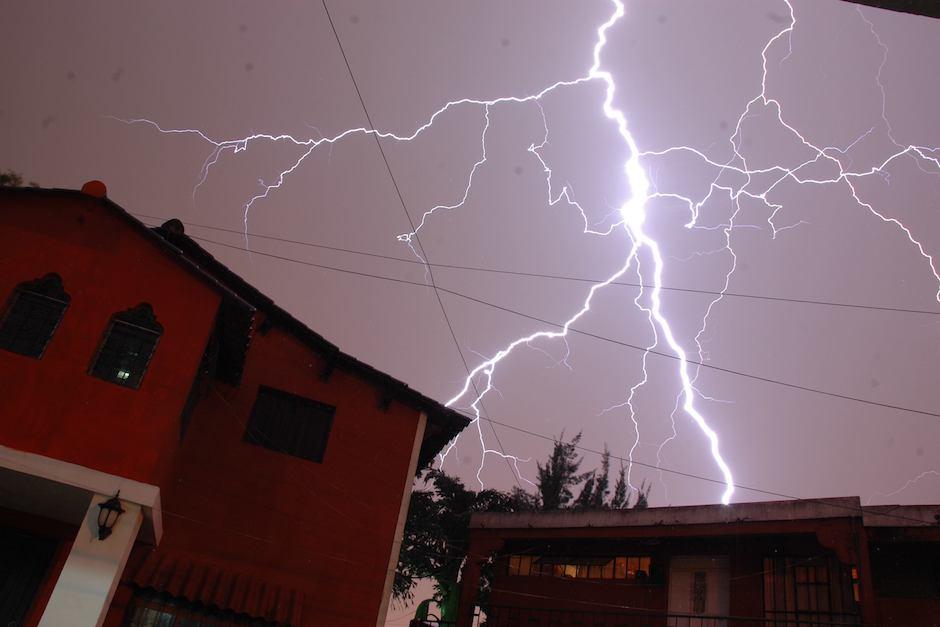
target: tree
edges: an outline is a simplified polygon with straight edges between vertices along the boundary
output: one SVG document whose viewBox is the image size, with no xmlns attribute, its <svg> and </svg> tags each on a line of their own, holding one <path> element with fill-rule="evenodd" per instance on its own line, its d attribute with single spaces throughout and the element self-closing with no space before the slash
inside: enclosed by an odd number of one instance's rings
<svg viewBox="0 0 940 627">
<path fill-rule="evenodd" d="M 614 490 L 610 505 L 611 509 L 622 509 L 628 507 L 629 503 L 629 497 L 627 493 L 627 486 L 625 472 L 625 468 L 621 462 L 621 465 L 617 481 Z"/>
<path fill-rule="evenodd" d="M 583 510 L 592 509 L 595 499 L 594 489 L 595 485 L 595 475 L 596 471 L 591 471 L 585 480 L 581 490 L 573 505 L 573 508 Z"/>
<path fill-rule="evenodd" d="M 593 498 L 591 504 L 592 509 L 601 509 L 610 507 L 606 501 L 609 493 L 609 479 L 610 453 L 605 443 L 604 452 L 601 459 L 601 469 L 594 479 Z"/>
<path fill-rule="evenodd" d="M 428 471 L 424 478 L 430 489 L 417 489 L 412 492 L 397 569 L 393 585 L 393 596 L 399 602 L 413 601 L 413 589 L 419 579 L 433 579 L 435 592 L 433 599 L 441 609 L 441 620 L 446 621 L 455 620 L 459 596 L 458 579 L 469 549 L 469 524 L 471 515 L 476 512 L 507 512 L 566 509 L 626 509 L 630 507 L 629 488 L 622 463 L 612 498 L 608 502 L 610 454 L 605 444 L 600 470 L 579 473 L 583 460 L 577 453 L 581 433 L 566 442 L 563 434 L 554 441 L 553 451 L 544 465 L 538 462 L 537 495 L 517 487 L 508 493 L 490 489 L 477 492 L 467 489 L 460 480 L 437 470 Z M 633 509 L 647 508 L 650 488 L 645 482 L 641 485 Z M 573 499 L 572 489 L 584 482 L 577 499 Z M 419 611 L 426 612 L 428 603 L 422 603 Z"/>
<path fill-rule="evenodd" d="M 645 479 L 638 490 L 637 499 L 632 508 L 635 509 L 644 509 L 648 508 L 648 499 L 652 484 L 647 484 Z"/>
<path fill-rule="evenodd" d="M 0 187 L 24 187 L 24 180 L 23 175 L 11 169 L 10 169 L 4 171 L 0 171 Z M 34 182 L 30 182 L 29 187 L 38 187 L 38 184 Z"/>
<path fill-rule="evenodd" d="M 434 601 L 441 607 L 441 620 L 456 620 L 457 602 L 459 598 L 458 577 L 468 551 L 470 517 L 474 512 L 497 511 L 520 511 L 534 508 L 534 497 L 518 488 L 509 493 L 492 490 L 473 491 L 466 488 L 458 478 L 449 476 L 438 470 L 430 470 L 424 478 L 433 488 L 413 491 L 397 569 L 393 585 L 393 596 L 398 601 L 413 601 L 413 589 L 419 579 L 433 579 L 435 592 Z"/>
<path fill-rule="evenodd" d="M 570 503 L 573 495 L 571 489 L 589 477 L 592 473 L 577 473 L 584 458 L 578 458 L 577 449 L 581 436 L 580 432 L 568 442 L 564 442 L 564 432 L 559 438 L 555 440 L 553 450 L 545 466 L 537 462 L 538 474 L 537 482 L 539 501 L 543 510 L 555 510 L 564 508 Z"/>
</svg>

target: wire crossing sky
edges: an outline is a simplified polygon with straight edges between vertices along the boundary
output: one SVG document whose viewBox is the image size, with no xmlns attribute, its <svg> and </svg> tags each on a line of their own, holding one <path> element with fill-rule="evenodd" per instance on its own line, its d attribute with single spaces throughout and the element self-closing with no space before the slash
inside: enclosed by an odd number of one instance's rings
<svg viewBox="0 0 940 627">
<path fill-rule="evenodd" d="M 113 61 L 97 100 L 73 108 L 94 116 L 100 133 L 82 143 L 99 169 L 86 175 L 77 165 L 50 166 L 48 175 L 31 170 L 31 153 L 55 164 L 73 122 L 60 112 L 32 122 L 48 129 L 51 140 L 21 144 L 24 175 L 45 185 L 79 186 L 56 177 L 102 178 L 117 201 L 135 213 L 173 217 L 238 234 L 209 250 L 344 349 L 480 418 L 441 455 L 444 468 L 487 486 L 530 481 L 547 445 L 498 427 L 502 421 L 539 434 L 584 433 L 585 443 L 626 459 L 631 485 L 657 478 L 653 503 L 731 501 L 735 480 L 781 493 L 814 496 L 857 493 L 870 500 L 928 493 L 936 484 L 939 395 L 928 369 L 940 352 L 937 320 L 917 312 L 940 312 L 937 197 L 940 193 L 940 126 L 928 105 L 938 97 L 929 77 L 909 69 L 937 52 L 937 25 L 929 20 L 837 3 L 788 1 L 696 3 L 600 0 L 573 7 L 565 3 L 431 6 L 417 1 L 392 8 L 368 2 L 328 5 L 331 15 L 303 6 L 224 17 L 197 10 L 178 23 L 158 11 L 139 18 L 149 27 L 124 34 L 108 15 L 73 16 L 47 27 L 68 42 L 66 23 L 96 22 L 111 43 L 73 42 L 64 80 L 47 99 L 69 102 L 69 85 Z M 657 466 L 720 479 L 721 491 L 651 471 Z M 36 112 L 15 103 L 0 111 L 0 129 L 14 129 Z M 401 277 L 399 286 L 374 287 L 373 275 Z M 278 259 L 308 260 L 306 269 L 289 268 Z M 405 251 L 418 263 L 387 265 Z M 22 19 L 44 19 L 41 11 L 22 8 Z M 41 68 L 63 62 L 43 51 Z M 323 242 L 324 250 L 300 249 L 302 242 Z"/>
<path fill-rule="evenodd" d="M 425 211 L 412 231 L 398 236 L 422 262 L 428 261 L 417 239 L 419 232 L 437 213 L 461 209 L 473 191 L 475 174 L 487 163 L 486 145 L 492 107 L 533 102 L 538 105 L 545 131 L 543 142 L 527 148 L 539 161 L 545 173 L 550 206 L 563 201 L 578 211 L 584 220 L 584 232 L 602 236 L 621 226 L 627 230 L 631 244 L 622 267 L 605 280 L 591 286 L 585 299 L 560 330 L 541 330 L 518 338 L 470 370 L 461 389 L 445 403 L 451 407 L 468 399 L 482 453 L 476 476 L 482 488 L 481 474 L 488 454 L 511 458 L 518 473 L 518 457 L 487 447 L 481 423 L 481 400 L 493 390 L 497 366 L 520 346 L 529 346 L 538 339 L 567 339 L 570 326 L 590 311 L 595 293 L 622 279 L 633 268 L 640 281 L 651 284 L 646 304 L 642 288 L 633 303 L 648 316 L 654 342 L 647 347 L 654 349 L 662 340 L 678 359 L 676 375 L 682 385 L 670 417 L 672 432 L 657 448 L 657 460 L 661 462 L 663 449 L 676 435 L 676 411 L 681 407 L 707 438 L 710 453 L 726 484 L 720 500 L 727 505 L 734 492 L 734 475 L 721 453 L 719 436 L 696 406 L 696 397 L 701 394 L 695 387 L 696 376 L 662 309 L 661 291 L 664 262 L 659 243 L 644 228 L 651 199 L 677 199 L 689 207 L 688 229 L 698 228 L 700 209 L 716 194 L 727 194 L 735 208 L 723 230 L 726 238 L 725 249 L 733 258 L 721 292 L 710 302 L 694 340 L 699 361 L 702 357 L 701 337 L 707 330 L 709 316 L 731 283 L 737 260 L 730 238 L 744 197 L 762 202 L 770 211 L 766 220 L 773 237 L 800 224 L 781 226 L 774 221 L 781 206 L 768 201 L 768 195 L 788 178 L 804 185 L 846 184 L 860 207 L 902 231 L 923 257 L 938 282 L 937 296 L 940 300 L 940 279 L 932 256 L 901 221 L 887 216 L 859 197 L 854 180 L 883 173 L 890 162 L 908 155 L 930 166 L 940 167 L 935 147 L 898 144 L 882 106 L 882 119 L 897 150 L 868 171 L 851 171 L 837 158 L 866 137 L 862 135 L 847 147 L 816 146 L 785 121 L 781 103 L 767 95 L 768 50 L 780 42 L 792 47 L 790 36 L 797 24 L 792 5 L 786 0 L 787 22 L 766 44 L 761 52 L 762 74 L 759 93 L 744 106 L 730 137 L 735 157 L 723 163 L 688 145 L 643 152 L 631 133 L 626 114 L 614 104 L 617 86 L 611 73 L 602 69 L 602 57 L 610 28 L 626 16 L 625 6 L 618 0 L 613 0 L 610 18 L 598 27 L 592 64 L 584 76 L 556 82 L 533 94 L 505 96 L 488 100 L 463 99 L 446 103 L 424 124 L 406 136 L 367 127 L 353 128 L 329 138 L 304 139 L 286 135 L 255 134 L 235 140 L 213 140 L 197 129 L 164 129 L 151 120 L 126 120 L 133 123 L 149 123 L 166 133 L 193 133 L 215 146 L 203 167 L 195 193 L 225 150 L 240 151 L 261 140 L 292 143 L 307 148 L 298 159 L 244 203 L 246 248 L 251 208 L 283 184 L 315 149 L 341 141 L 354 134 L 372 134 L 379 140 L 411 141 L 432 128 L 438 117 L 459 106 L 474 105 L 483 108 L 485 122 L 481 134 L 481 158 L 472 165 L 463 194 L 458 203 L 437 205 Z M 540 102 L 546 95 L 590 81 L 599 81 L 605 89 L 601 109 L 627 147 L 630 156 L 622 167 L 631 195 L 619 208 L 620 219 L 602 232 L 591 228 L 583 209 L 566 186 L 556 193 L 552 186 L 552 168 L 539 152 L 549 141 L 549 126 Z M 742 125 L 755 107 L 772 109 L 778 124 L 794 135 L 812 154 L 797 165 L 776 164 L 757 168 L 750 165 L 741 148 Z M 696 198 L 671 191 L 653 191 L 642 158 L 659 157 L 686 150 L 716 169 L 716 175 L 704 196 Z M 628 480 L 632 490 L 632 458 L 642 438 L 632 399 L 649 379 L 645 352 L 642 358 L 643 377 L 630 387 L 626 401 L 609 409 L 627 406 L 636 437 L 629 451 Z M 836 169 L 835 176 L 821 177 L 801 173 L 822 161 L 830 162 Z M 743 180 L 723 185 L 720 181 L 727 172 L 739 175 Z M 860 17 L 869 25 L 875 38 L 888 54 L 871 23 L 859 9 Z M 640 254 L 649 255 L 650 268 L 644 272 L 640 264 Z M 442 468 L 457 441 L 439 455 Z M 883 100 L 887 97 L 878 70 L 877 77 Z M 756 186 L 753 178 L 767 175 L 771 177 Z"/>
</svg>

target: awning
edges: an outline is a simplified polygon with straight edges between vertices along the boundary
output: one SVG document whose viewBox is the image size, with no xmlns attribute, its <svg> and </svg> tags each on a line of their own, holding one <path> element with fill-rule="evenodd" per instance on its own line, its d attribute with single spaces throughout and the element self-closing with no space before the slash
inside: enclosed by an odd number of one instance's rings
<svg viewBox="0 0 940 627">
<path fill-rule="evenodd" d="M 145 559 L 143 563 L 130 581 L 138 587 L 149 588 L 207 606 L 230 611 L 288 626 L 300 624 L 303 596 L 302 592 L 274 582 L 242 566 L 207 557 L 180 551 L 155 549 Z"/>
</svg>

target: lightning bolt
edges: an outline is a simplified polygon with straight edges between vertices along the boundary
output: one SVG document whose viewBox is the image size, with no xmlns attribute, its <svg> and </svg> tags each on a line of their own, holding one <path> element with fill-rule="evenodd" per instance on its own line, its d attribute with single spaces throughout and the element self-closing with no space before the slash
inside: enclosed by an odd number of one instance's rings
<svg viewBox="0 0 940 627">
<path fill-rule="evenodd" d="M 933 258 L 906 225 L 862 199 L 855 182 L 870 176 L 889 176 L 888 166 L 905 156 L 914 160 L 923 171 L 940 166 L 936 148 L 898 143 L 886 114 L 885 89 L 881 79 L 889 51 L 866 16 L 858 10 L 884 54 L 876 78 L 882 94 L 882 122 L 897 151 L 867 170 L 853 170 L 849 151 L 873 131 L 874 127 L 845 147 L 818 146 L 786 121 L 780 101 L 768 94 L 768 52 L 785 40 L 786 53 L 778 64 L 782 65 L 793 52 L 792 35 L 798 23 L 790 0 L 783 0 L 789 15 L 788 23 L 767 41 L 761 52 L 762 73 L 759 92 L 744 106 L 729 139 L 733 155 L 728 161 L 719 161 L 693 146 L 673 146 L 652 150 L 641 150 L 630 129 L 626 114 L 614 104 L 617 88 L 613 75 L 601 65 L 610 29 L 627 15 L 623 0 L 609 0 L 612 10 L 607 20 L 597 28 L 590 68 L 579 77 L 555 82 L 532 94 L 504 96 L 487 100 L 467 98 L 447 102 L 410 133 L 396 133 L 365 127 L 350 128 L 330 137 L 298 138 L 291 135 L 258 133 L 235 139 L 214 139 L 198 129 L 166 129 L 148 119 L 123 119 L 128 124 L 149 124 L 162 133 L 194 135 L 212 146 L 192 194 L 205 183 L 224 152 L 238 153 L 262 142 L 283 143 L 297 150 L 297 158 L 271 182 L 259 181 L 259 190 L 244 205 L 244 226 L 247 239 L 250 209 L 280 188 L 319 147 L 330 147 L 354 136 L 370 136 L 394 142 L 410 142 L 433 127 L 437 120 L 455 110 L 474 106 L 482 111 L 481 154 L 470 170 L 462 194 L 453 204 L 442 203 L 426 209 L 412 231 L 397 235 L 423 264 L 429 263 L 416 244 L 419 233 L 437 216 L 462 209 L 470 199 L 477 174 L 487 165 L 487 145 L 491 114 L 496 107 L 529 104 L 537 105 L 544 128 L 543 142 L 527 147 L 544 172 L 548 206 L 564 203 L 581 214 L 584 234 L 603 237 L 623 228 L 631 243 L 619 268 L 606 279 L 591 286 L 580 305 L 560 328 L 535 332 L 513 340 L 468 371 L 463 386 L 445 403 L 452 408 L 464 403 L 471 415 L 482 453 L 476 476 L 482 487 L 481 473 L 489 455 L 509 459 L 521 479 L 518 457 L 487 447 L 482 428 L 482 400 L 495 389 L 494 378 L 500 365 L 520 347 L 534 348 L 535 340 L 563 340 L 565 347 L 564 365 L 570 352 L 567 340 L 569 330 L 591 310 L 595 295 L 633 270 L 642 286 L 633 304 L 646 315 L 652 338 L 642 359 L 642 377 L 630 387 L 625 401 L 604 411 L 627 407 L 636 438 L 629 452 L 630 469 L 640 438 L 640 422 L 633 400 L 649 379 L 647 360 L 650 350 L 664 342 L 675 357 L 679 388 L 670 418 L 672 434 L 657 447 L 657 460 L 660 465 L 665 447 L 678 435 L 676 418 L 680 409 L 700 430 L 724 483 L 721 503 L 729 503 L 736 489 L 731 469 L 721 454 L 719 437 L 697 406 L 697 400 L 714 400 L 696 387 L 700 366 L 694 369 L 662 309 L 664 259 L 659 242 L 645 229 L 650 209 L 658 202 L 679 202 L 689 210 L 686 228 L 724 232 L 724 247 L 701 254 L 728 254 L 729 262 L 720 292 L 707 306 L 698 331 L 692 340 L 699 363 L 707 357 L 703 344 L 708 323 L 730 285 L 738 263 L 732 244 L 735 229 L 760 227 L 737 224 L 744 200 L 757 202 L 767 209 L 766 223 L 772 238 L 808 223 L 804 221 L 781 225 L 776 222 L 781 206 L 771 196 L 785 180 L 802 185 L 843 185 L 859 207 L 880 221 L 896 228 L 924 259 L 938 284 L 937 298 L 940 302 L 940 278 Z M 568 184 L 556 190 L 551 167 L 541 152 L 549 142 L 549 126 L 541 103 L 546 94 L 590 83 L 604 86 L 601 114 L 610 122 L 629 154 L 621 169 L 631 194 L 616 210 L 617 220 L 605 230 L 594 229 Z M 776 122 L 813 155 L 800 163 L 753 168 L 743 150 L 744 121 L 762 111 L 774 114 Z M 688 154 L 716 172 L 706 192 L 698 198 L 655 188 L 643 164 L 675 154 Z M 701 207 L 718 198 L 726 198 L 733 208 L 725 225 L 699 225 Z M 819 179 L 802 173 L 818 163 L 829 163 L 837 174 Z M 454 439 L 440 455 L 441 466 L 458 444 Z M 724 181 L 729 177 L 741 179 L 731 184 Z"/>
<path fill-rule="evenodd" d="M 874 499 L 881 497 L 882 498 L 889 498 L 901 493 L 920 481 L 927 477 L 936 477 L 940 478 L 940 472 L 933 470 L 927 470 L 910 479 L 904 483 L 901 487 L 887 493 L 875 492 L 866 499 L 865 505 L 870 505 Z"/>
</svg>

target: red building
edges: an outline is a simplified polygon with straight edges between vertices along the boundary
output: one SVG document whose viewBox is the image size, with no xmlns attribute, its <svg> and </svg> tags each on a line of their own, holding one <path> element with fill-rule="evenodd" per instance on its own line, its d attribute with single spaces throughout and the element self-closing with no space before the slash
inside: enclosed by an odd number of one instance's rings
<svg viewBox="0 0 940 627">
<path fill-rule="evenodd" d="M 570 511 L 474 515 L 471 522 L 469 556 L 462 582 L 460 627 L 558 626 L 627 627 L 743 627 L 849 625 L 924 627 L 940 625 L 940 505 L 863 507 L 857 497 L 794 501 L 583 512 Z M 478 596 L 481 571 L 489 582 L 485 599 Z"/>
<path fill-rule="evenodd" d="M 339 350 L 219 263 L 186 236 L 178 220 L 151 230 L 105 198 L 103 184 L 87 184 L 84 191 L 0 189 L 0 579 L 0 625 L 207 625 L 212 624 L 370 626 L 383 624 L 413 477 L 468 420 Z"/>
</svg>

